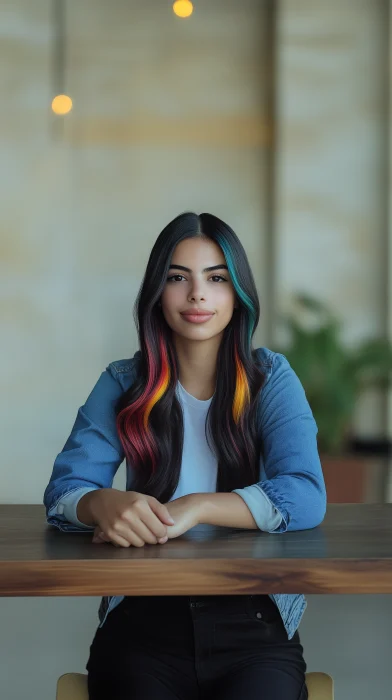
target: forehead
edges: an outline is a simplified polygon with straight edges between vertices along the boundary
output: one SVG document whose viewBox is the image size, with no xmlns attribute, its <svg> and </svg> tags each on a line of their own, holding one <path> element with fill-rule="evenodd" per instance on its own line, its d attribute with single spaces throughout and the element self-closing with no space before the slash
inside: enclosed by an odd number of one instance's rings
<svg viewBox="0 0 392 700">
<path fill-rule="evenodd" d="M 181 241 L 176 247 L 172 256 L 172 262 L 180 263 L 180 262 L 190 258 L 195 262 L 199 261 L 215 263 L 224 263 L 225 259 L 224 255 L 220 247 L 215 242 L 210 239 L 200 238 L 191 238 Z"/>
</svg>

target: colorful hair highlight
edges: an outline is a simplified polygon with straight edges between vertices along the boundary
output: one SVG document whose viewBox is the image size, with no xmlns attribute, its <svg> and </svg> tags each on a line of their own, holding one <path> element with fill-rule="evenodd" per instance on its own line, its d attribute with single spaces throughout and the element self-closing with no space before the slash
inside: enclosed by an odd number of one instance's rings
<svg viewBox="0 0 392 700">
<path fill-rule="evenodd" d="M 160 350 L 161 368 L 158 380 L 154 382 L 157 373 L 154 364 L 154 358 L 147 347 L 149 375 L 149 381 L 146 387 L 145 393 L 146 397 L 146 404 L 143 413 L 143 425 L 145 430 L 147 430 L 150 413 L 154 406 L 162 397 L 168 388 L 170 380 L 170 368 L 163 336 L 161 335 L 160 340 Z M 147 395 L 150 393 L 150 397 Z"/>
<path fill-rule="evenodd" d="M 217 233 L 216 240 L 221 249 L 224 254 L 230 275 L 236 294 L 248 312 L 248 320 L 249 324 L 248 331 L 248 342 L 250 347 L 252 337 L 256 322 L 256 313 L 251 299 L 248 295 L 242 288 L 239 283 L 233 258 L 233 254 L 227 241 Z"/>
<path fill-rule="evenodd" d="M 157 446 L 149 426 L 149 418 L 153 408 L 166 392 L 170 382 L 170 366 L 166 347 L 163 335 L 159 336 L 159 348 L 160 356 L 159 360 L 160 370 L 147 343 L 146 348 L 148 375 L 148 380 L 144 391 L 138 399 L 120 412 L 117 418 L 117 426 L 126 456 L 130 458 L 137 468 L 145 463 L 146 457 L 150 457 L 153 473 L 156 467 L 158 451 Z M 128 438 L 131 434 L 132 440 Z"/>
<path fill-rule="evenodd" d="M 224 254 L 230 275 L 236 294 L 245 307 L 248 313 L 248 320 L 249 324 L 248 331 L 248 343 L 250 348 L 253 333 L 256 321 L 256 313 L 252 301 L 246 292 L 242 288 L 238 280 L 232 252 L 228 243 L 223 237 L 218 234 L 216 239 Z M 246 373 L 237 351 L 237 341 L 234 349 L 235 355 L 236 377 L 236 383 L 235 392 L 232 409 L 233 417 L 236 424 L 240 422 L 246 408 L 250 402 L 250 391 Z"/>
<path fill-rule="evenodd" d="M 250 401 L 250 392 L 249 385 L 243 364 L 240 360 L 236 346 L 235 348 L 236 381 L 235 392 L 232 410 L 235 423 L 238 424 L 243 416 L 244 412 Z"/>
</svg>

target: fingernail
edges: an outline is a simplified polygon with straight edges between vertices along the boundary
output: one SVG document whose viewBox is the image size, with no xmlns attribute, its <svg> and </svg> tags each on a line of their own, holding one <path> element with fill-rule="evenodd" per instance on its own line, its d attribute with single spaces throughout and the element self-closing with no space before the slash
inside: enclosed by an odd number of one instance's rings
<svg viewBox="0 0 392 700">
<path fill-rule="evenodd" d="M 169 522 L 173 525 L 175 524 L 175 521 L 171 518 L 169 518 Z"/>
<path fill-rule="evenodd" d="M 168 537 L 166 536 L 162 538 L 157 541 L 162 544 L 166 542 L 168 539 Z"/>
</svg>

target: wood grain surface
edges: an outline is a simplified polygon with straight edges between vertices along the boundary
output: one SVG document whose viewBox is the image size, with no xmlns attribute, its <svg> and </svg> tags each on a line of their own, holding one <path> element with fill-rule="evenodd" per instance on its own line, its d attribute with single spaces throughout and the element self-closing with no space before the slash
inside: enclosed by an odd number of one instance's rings
<svg viewBox="0 0 392 700">
<path fill-rule="evenodd" d="M 118 548 L 109 544 L 93 545 L 91 532 L 64 533 L 46 523 L 44 506 L 40 505 L 0 505 L 0 596 L 31 596 L 170 595 L 185 595 L 271 593 L 392 593 L 392 504 L 330 504 L 324 522 L 316 529 L 278 534 L 199 526 L 182 537 L 162 545 L 147 545 L 143 548 Z"/>
</svg>

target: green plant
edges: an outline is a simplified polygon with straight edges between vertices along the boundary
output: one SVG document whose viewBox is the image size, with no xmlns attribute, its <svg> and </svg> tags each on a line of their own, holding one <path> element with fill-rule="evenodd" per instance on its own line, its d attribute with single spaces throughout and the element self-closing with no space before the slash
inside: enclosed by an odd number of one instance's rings
<svg viewBox="0 0 392 700">
<path fill-rule="evenodd" d="M 334 455 L 344 452 L 351 430 L 354 410 L 360 393 L 369 386 L 389 387 L 392 368 L 392 344 L 384 338 L 377 338 L 364 341 L 353 350 L 346 347 L 340 337 L 341 323 L 322 302 L 304 294 L 299 294 L 294 297 L 296 309 L 290 314 L 279 317 L 291 336 L 290 345 L 278 350 L 284 354 L 297 374 L 304 388 L 318 426 L 318 443 L 320 451 Z M 313 321 L 309 328 L 310 316 Z"/>
</svg>

